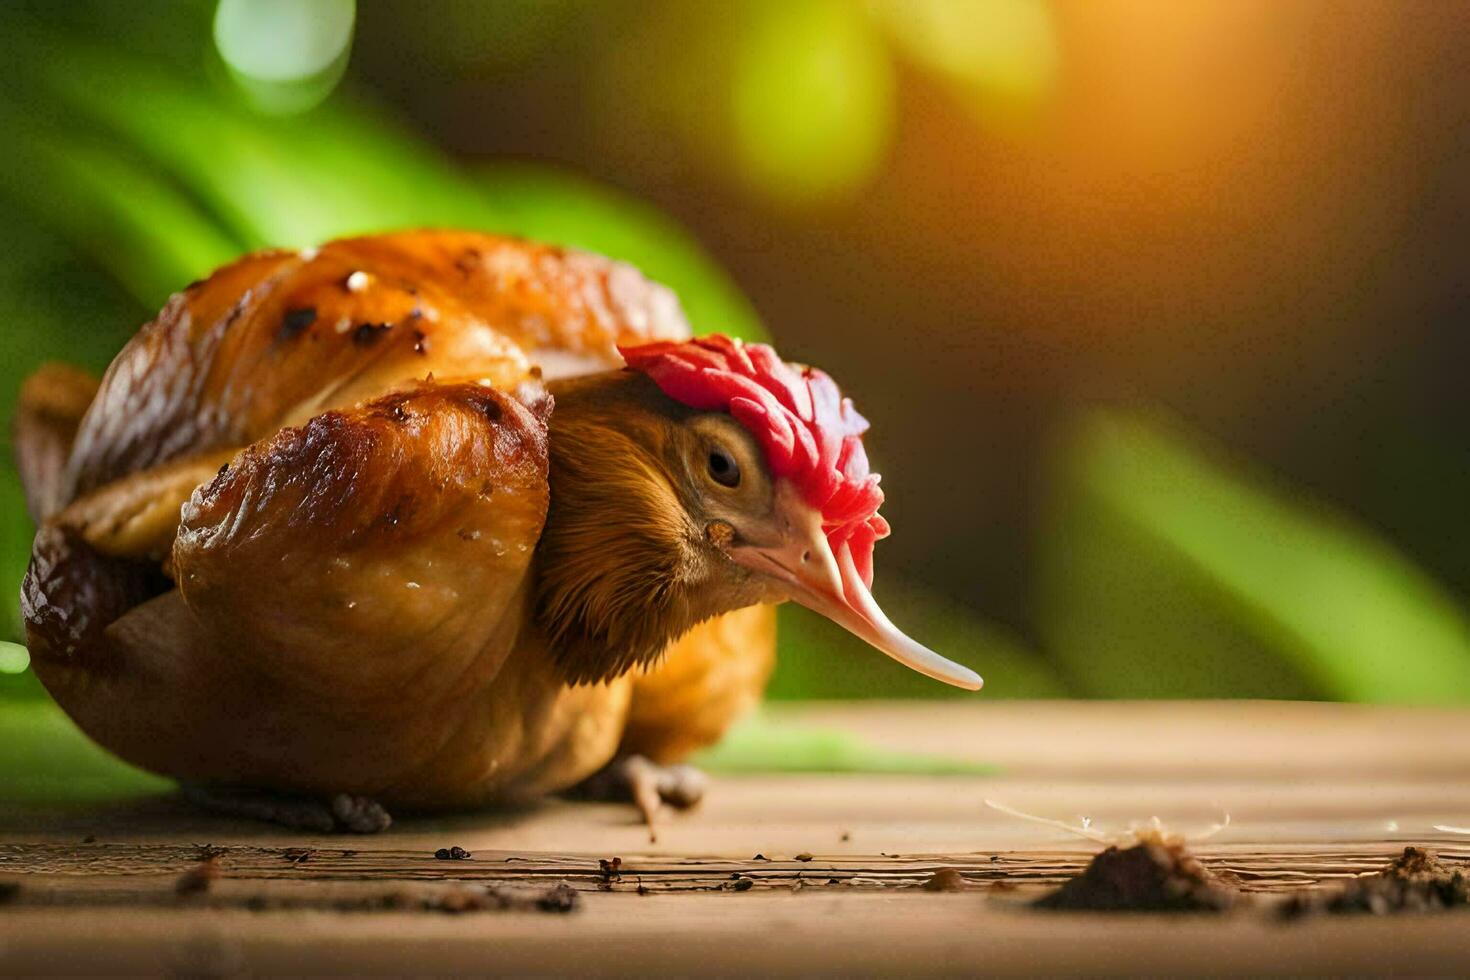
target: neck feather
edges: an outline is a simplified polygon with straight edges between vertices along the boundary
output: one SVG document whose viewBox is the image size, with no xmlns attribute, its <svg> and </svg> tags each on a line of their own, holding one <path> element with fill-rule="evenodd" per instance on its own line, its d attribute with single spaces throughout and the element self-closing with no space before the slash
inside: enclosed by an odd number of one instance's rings
<svg viewBox="0 0 1470 980">
<path fill-rule="evenodd" d="M 536 560 L 536 616 L 559 666 L 571 683 L 597 683 L 654 662 L 672 641 L 706 617 L 725 610 L 710 608 L 709 556 L 677 490 L 670 430 L 683 410 L 641 376 L 620 372 L 567 380 L 550 386 L 556 402 L 549 427 L 551 504 Z"/>
</svg>

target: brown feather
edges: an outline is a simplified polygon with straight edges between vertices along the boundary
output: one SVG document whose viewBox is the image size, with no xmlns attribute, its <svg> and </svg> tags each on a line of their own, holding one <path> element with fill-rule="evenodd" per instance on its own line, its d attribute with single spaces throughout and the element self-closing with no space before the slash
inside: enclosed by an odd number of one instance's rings
<svg viewBox="0 0 1470 980">
<path fill-rule="evenodd" d="M 552 389 L 557 402 L 550 433 L 551 510 L 537 552 L 537 614 L 561 668 L 572 683 L 596 682 L 653 660 L 671 640 L 694 624 L 682 582 L 691 577 L 700 558 L 693 548 L 699 532 L 686 515 L 667 471 L 669 425 L 648 388 L 629 375 L 615 374 L 565 383 Z"/>
<path fill-rule="evenodd" d="M 708 618 L 768 599 L 763 585 L 727 559 L 708 538 L 687 465 L 691 435 L 683 423 L 696 413 L 663 395 L 649 379 L 626 371 L 566 380 L 550 386 L 557 403 L 549 426 L 551 506 L 537 553 L 536 614 L 561 668 L 571 683 L 596 683 L 654 663 L 671 643 Z"/>
</svg>

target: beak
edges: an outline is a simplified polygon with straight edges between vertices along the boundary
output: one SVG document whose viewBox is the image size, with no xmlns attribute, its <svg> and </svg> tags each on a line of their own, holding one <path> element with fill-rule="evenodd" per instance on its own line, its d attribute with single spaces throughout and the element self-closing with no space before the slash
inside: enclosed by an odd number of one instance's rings
<svg viewBox="0 0 1470 980">
<path fill-rule="evenodd" d="M 883 613 L 859 575 L 846 541 L 834 552 L 823 529 L 820 513 L 800 498 L 795 489 L 784 483 L 778 486 L 776 510 L 779 539 L 774 545 L 742 544 L 730 548 L 729 555 L 735 562 L 781 582 L 788 589 L 790 598 L 839 625 L 897 661 L 929 677 L 968 690 L 979 690 L 984 682 L 974 671 L 940 656 L 904 634 Z"/>
</svg>

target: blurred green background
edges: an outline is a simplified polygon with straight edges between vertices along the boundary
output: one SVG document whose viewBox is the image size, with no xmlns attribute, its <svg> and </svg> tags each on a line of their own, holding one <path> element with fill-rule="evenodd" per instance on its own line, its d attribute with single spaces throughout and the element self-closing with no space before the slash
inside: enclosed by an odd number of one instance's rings
<svg viewBox="0 0 1470 980">
<path fill-rule="evenodd" d="M 828 368 L 876 424 L 867 441 L 886 486 L 894 537 L 879 547 L 875 592 L 900 626 L 987 677 L 985 697 L 1280 697 L 1421 703 L 1470 702 L 1470 428 L 1467 233 L 1470 228 L 1470 67 L 1462 53 L 1470 6 L 1300 0 L 730 0 L 726 2 L 223 0 L 8 2 L 0 12 L 7 66 L 0 88 L 0 404 L 8 418 L 19 381 L 44 360 L 62 358 L 99 370 L 172 291 L 243 251 L 413 225 L 462 226 L 520 234 L 626 258 L 677 290 L 696 329 L 776 338 L 784 355 Z M 800 610 L 785 610 L 775 697 L 953 696 Z M 0 484 L 0 574 L 9 639 L 22 639 L 14 600 L 32 536 L 8 453 Z M 64 724 L 44 708 L 21 646 L 0 645 L 0 740 Z"/>
</svg>

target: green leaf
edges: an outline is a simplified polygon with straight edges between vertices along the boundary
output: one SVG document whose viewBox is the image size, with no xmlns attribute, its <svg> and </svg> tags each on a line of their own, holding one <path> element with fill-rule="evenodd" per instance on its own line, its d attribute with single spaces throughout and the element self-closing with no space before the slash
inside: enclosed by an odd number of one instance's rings
<svg viewBox="0 0 1470 980">
<path fill-rule="evenodd" d="M 64 234 L 147 306 L 159 306 L 175 289 L 239 255 L 240 244 L 222 231 L 192 203 L 136 161 L 106 145 L 60 132 L 43 132 L 35 119 L 16 121 L 12 113 L 0 112 L 11 138 L 7 154 L 0 158 L 0 189 Z"/>
<path fill-rule="evenodd" d="M 0 798 L 9 803 L 91 803 L 169 792 L 173 783 L 124 764 L 91 742 L 55 705 L 47 701 L 0 701 L 0 745 L 7 747 L 0 766 Z"/>
<path fill-rule="evenodd" d="M 17 599 L 30 552 L 34 530 L 26 511 L 8 437 L 16 395 L 23 379 L 45 360 L 65 359 L 99 372 L 146 314 L 107 277 L 98 274 L 93 266 L 73 253 L 65 241 L 40 226 L 35 214 L 9 209 L 0 215 L 0 253 L 7 257 L 0 265 L 0 319 L 7 327 L 0 331 L 0 432 L 7 435 L 0 439 L 0 594 L 8 598 L 3 605 L 3 637 L 22 639 Z M 9 696 L 19 683 L 6 679 L 0 686 L 0 696 Z"/>
<path fill-rule="evenodd" d="M 1049 647 L 1085 691 L 1099 696 L 1225 696 L 1300 697 L 1425 704 L 1470 702 L 1470 620 L 1449 594 L 1386 540 L 1303 496 L 1200 446 L 1187 432 L 1156 417 L 1116 412 L 1095 414 L 1081 423 L 1061 450 L 1056 499 L 1042 554 L 1041 619 Z"/>
<path fill-rule="evenodd" d="M 958 757 L 891 750 L 870 742 L 849 731 L 778 722 L 760 713 L 735 726 L 719 744 L 696 755 L 694 763 L 717 774 L 793 773 L 904 774 L 915 775 L 992 775 L 998 771 L 995 766 Z"/>
<path fill-rule="evenodd" d="M 206 205 L 249 248 L 271 246 L 304 247 L 344 235 L 426 225 L 490 227 L 494 217 L 469 180 L 415 140 L 379 120 L 366 109 L 337 100 L 310 113 L 287 118 L 259 116 L 215 88 L 85 47 L 61 69 L 48 70 L 45 77 L 52 92 L 73 114 L 94 120 L 139 152 Z"/>
</svg>

